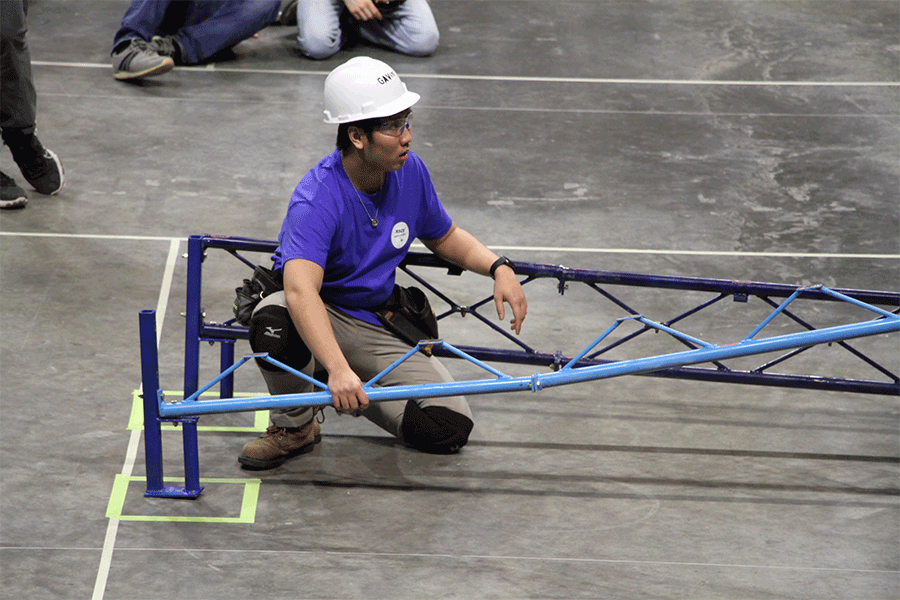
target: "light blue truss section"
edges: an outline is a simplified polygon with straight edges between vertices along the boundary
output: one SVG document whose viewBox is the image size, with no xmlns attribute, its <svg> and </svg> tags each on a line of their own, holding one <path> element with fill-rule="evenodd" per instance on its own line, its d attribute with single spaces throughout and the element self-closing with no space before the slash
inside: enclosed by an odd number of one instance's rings
<svg viewBox="0 0 900 600">
<path fill-rule="evenodd" d="M 820 286 L 798 289 L 743 339 L 735 343 L 722 346 L 708 343 L 638 315 L 619 319 L 568 363 L 557 371 L 522 377 L 511 377 L 441 340 L 424 340 L 384 371 L 365 383 L 363 387 L 371 402 L 457 395 L 472 395 L 529 390 L 536 392 L 545 388 L 635 374 L 804 347 L 900 331 L 900 316 Z M 159 415 L 163 418 L 305 406 L 311 407 L 331 405 L 331 397 L 326 385 L 264 354 L 244 357 L 198 391 L 180 402 L 168 403 L 158 393 Z M 876 314 L 876 318 L 868 321 L 760 339 L 755 339 L 765 326 L 806 290 L 818 290 Z M 321 391 L 308 393 L 207 400 L 200 400 L 204 393 L 252 358 L 263 359 L 311 383 Z M 575 367 L 577 363 L 623 323 L 628 321 L 637 321 L 649 327 L 669 334 L 696 347 L 685 351 L 597 365 Z M 454 382 L 384 387 L 378 387 L 378 382 L 423 347 L 439 346 L 487 371 L 493 378 Z"/>
</svg>

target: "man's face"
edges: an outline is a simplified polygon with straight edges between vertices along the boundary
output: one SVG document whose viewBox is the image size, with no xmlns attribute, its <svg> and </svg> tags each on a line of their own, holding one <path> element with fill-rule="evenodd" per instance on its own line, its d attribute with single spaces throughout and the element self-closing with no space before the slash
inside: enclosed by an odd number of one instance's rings
<svg viewBox="0 0 900 600">
<path fill-rule="evenodd" d="M 375 127 L 371 136 L 362 136 L 363 144 L 363 155 L 365 159 L 372 167 L 385 172 L 395 171 L 401 168 L 407 159 L 412 137 L 410 126 L 412 110 L 408 109 L 395 115 L 381 120 Z"/>
</svg>

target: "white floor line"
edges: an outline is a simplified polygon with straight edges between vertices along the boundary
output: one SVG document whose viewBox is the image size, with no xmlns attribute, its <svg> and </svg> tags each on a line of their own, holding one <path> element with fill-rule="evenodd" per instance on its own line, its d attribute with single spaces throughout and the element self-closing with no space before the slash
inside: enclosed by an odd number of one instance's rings
<svg viewBox="0 0 900 600">
<path fill-rule="evenodd" d="M 531 246 L 495 245 L 487 243 L 488 247 L 494 250 L 526 252 L 555 253 L 631 254 L 646 255 L 728 257 L 796 258 L 888 260 L 900 260 L 900 254 L 852 253 L 813 253 L 767 252 L 715 251 L 703 251 L 656 249 L 609 248 Z M 48 237 L 82 239 L 124 240 L 137 241 L 181 241 L 186 238 L 159 236 L 139 236 L 50 233 L 0 232 L 0 237 Z M 416 250 L 426 249 L 423 244 L 413 243 L 410 247 Z"/>
<path fill-rule="evenodd" d="M 169 241 L 176 240 L 180 241 L 186 238 L 177 238 L 170 236 L 149 236 L 127 235 L 95 234 L 50 233 L 46 232 L 10 232 L 0 231 L 0 236 L 11 237 L 34 237 L 57 238 L 85 239 L 98 240 L 115 240 L 138 241 Z"/>
<path fill-rule="evenodd" d="M 677 561 L 665 561 L 576 557 L 469 554 L 380 552 L 320 550 L 254 550 L 230 548 L 129 548 L 122 551 L 146 552 L 185 553 L 219 553 L 299 555 L 403 559 L 416 558 L 442 560 L 454 560 L 467 561 L 471 560 L 533 562 L 612 564 L 644 566 L 661 566 L 745 569 L 780 571 L 896 574 L 900 571 L 891 569 L 876 569 L 779 565 Z"/>
<path fill-rule="evenodd" d="M 92 596 L 92 600 L 102 600 L 104 596 L 112 561 L 120 519 L 110 519 L 103 545 L 98 571 Z M 177 262 L 180 239 L 170 238 L 169 251 L 165 267 L 156 309 L 157 318 L 156 325 L 157 348 L 158 347 L 172 282 Z M 131 431 L 125 460 L 122 470 L 122 475 L 131 476 L 136 462 L 141 434 L 141 430 L 137 429 Z"/>
<path fill-rule="evenodd" d="M 548 247 L 510 246 L 500 246 L 490 245 L 493 250 L 506 250 L 546 252 L 596 253 L 611 254 L 624 254 L 701 256 L 731 257 L 804 258 L 855 259 L 900 259 L 900 254 L 862 254 L 840 253 L 800 253 L 776 252 L 709 251 L 642 249 L 613 248 L 603 249 L 596 248 Z"/>
<path fill-rule="evenodd" d="M 403 79 L 465 80 L 523 82 L 527 83 L 542 82 L 566 84 L 578 83 L 597 84 L 658 85 L 728 86 L 815 87 L 899 87 L 900 82 L 874 81 L 774 81 L 663 79 L 606 78 L 522 76 L 443 74 L 432 73 L 428 74 L 403 73 Z M 317 76 L 326 77 L 329 71 L 294 69 L 226 68 L 211 68 L 207 66 L 181 66 L 175 70 L 203 72 L 225 72 L 259 74 Z M 75 68 L 98 68 L 111 69 L 110 63 L 87 63 L 32 60 L 32 65 L 41 66 Z"/>
<path fill-rule="evenodd" d="M 814 118 L 867 119 L 896 119 L 898 113 L 818 113 L 807 111 L 799 111 L 791 113 L 757 112 L 710 111 L 698 110 L 694 111 L 676 110 L 670 111 L 647 108 L 642 110 L 605 109 L 599 108 L 545 107 L 478 106 L 470 105 L 461 105 L 457 106 L 436 104 L 422 102 L 421 107 L 433 110 L 446 110 L 521 113 L 555 113 L 588 115 L 592 114 L 603 115 L 632 115 L 652 117 L 694 117 L 710 119 L 714 118 L 745 117 L 770 119 L 781 118 Z M 103 97 L 92 95 L 91 98 Z M 202 101 L 209 101 L 205 97 Z"/>
</svg>

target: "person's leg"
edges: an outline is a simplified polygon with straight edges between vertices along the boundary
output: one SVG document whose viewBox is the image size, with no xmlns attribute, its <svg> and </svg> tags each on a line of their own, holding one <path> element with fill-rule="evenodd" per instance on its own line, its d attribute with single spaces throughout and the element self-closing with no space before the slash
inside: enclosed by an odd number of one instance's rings
<svg viewBox="0 0 900 600">
<path fill-rule="evenodd" d="M 2 32 L 0 39 L 0 63 L 2 70 L 2 94 L 0 94 L 0 125 L 3 129 L 14 128 L 27 135 L 34 132 L 36 117 L 36 97 L 31 66 L 30 53 L 26 38 L 25 2 L 12 0 L 1 0 L 0 5 L 0 25 Z"/>
<path fill-rule="evenodd" d="M 310 452 L 321 439 L 319 425 L 313 418 L 313 409 L 301 407 L 270 410 L 271 426 L 258 438 L 244 445 L 238 460 L 244 467 L 252 469 L 268 469 L 278 466 L 291 457 Z M 263 299 L 256 308 L 251 319 L 250 334 L 250 346 L 255 353 L 267 352 L 271 357 L 305 374 L 314 375 L 315 362 L 311 353 L 303 342 L 293 325 L 287 310 L 283 292 L 277 292 Z M 312 384 L 265 361 L 256 360 L 271 395 L 302 393 L 312 391 Z"/>
<path fill-rule="evenodd" d="M 406 55 L 423 57 L 432 55 L 439 45 L 439 31 L 431 9 L 427 0 L 407 0 L 395 7 L 382 10 L 383 20 L 358 23 L 359 35 L 370 43 L 382 46 Z"/>
<path fill-rule="evenodd" d="M 172 32 L 172 37 L 180 47 L 182 59 L 185 65 L 201 63 L 221 51 L 232 47 L 242 41 L 249 38 L 274 22 L 278 16 L 282 0 L 255 0 L 250 2 L 243 0 L 195 0 L 188 3 L 183 24 L 176 32 Z"/>
<path fill-rule="evenodd" d="M 121 26 L 114 37 L 113 48 L 117 47 L 124 42 L 136 38 L 149 42 L 153 36 L 159 33 L 162 25 L 165 20 L 167 11 L 171 3 L 170 0 L 132 0 L 122 20 Z"/>
<path fill-rule="evenodd" d="M 300 51 L 307 57 L 318 60 L 326 59 L 339 51 L 343 45 L 344 37 L 341 27 L 341 14 L 344 9 L 344 4 L 342 0 L 302 0 L 297 4 L 298 44 Z"/>
<path fill-rule="evenodd" d="M 414 448 L 427 452 L 442 453 L 455 452 L 467 443 L 473 424 L 472 412 L 463 396 L 447 397 L 372 403 L 361 415 Z M 271 427 L 258 439 L 245 445 L 239 460 L 246 468 L 267 469 L 280 465 L 289 458 L 310 451 L 320 439 L 319 427 L 313 418 L 313 409 L 300 407 L 270 410 Z M 328 305 L 328 313 L 337 341 L 352 367 L 363 380 L 371 379 L 409 351 L 409 346 L 382 328 L 348 316 Z M 250 341 L 253 352 L 268 352 L 270 356 L 307 375 L 315 373 L 316 361 L 294 328 L 287 311 L 283 291 L 263 299 L 255 310 L 251 322 Z M 386 376 L 379 384 L 385 386 L 453 381 L 452 376 L 437 359 L 417 353 Z M 312 392 L 313 385 L 262 360 L 258 362 L 271 395 Z"/>
<path fill-rule="evenodd" d="M 361 415 L 418 450 L 436 453 L 454 452 L 466 444 L 473 425 L 473 417 L 467 401 L 461 396 L 442 397 L 372 403 Z M 374 326 L 348 316 L 333 307 L 329 307 L 332 326 L 341 348 L 355 372 L 365 381 L 380 373 L 408 352 L 411 347 L 382 327 Z M 377 385 L 386 387 L 399 385 L 450 382 L 454 379 L 438 359 L 416 353 L 384 377 Z"/>
<path fill-rule="evenodd" d="M 54 195 L 64 186 L 64 172 L 61 162 L 56 154 L 42 145 L 35 134 L 36 124 L 36 93 L 33 81 L 30 54 L 26 38 L 27 26 L 26 21 L 27 3 L 23 0 L 0 0 L 0 72 L 2 76 L 2 92 L 0 102 L 0 136 L 9 149 L 22 174 L 36 190 L 43 194 Z M 20 208 L 26 205 L 27 200 L 12 178 L 3 174 L 3 192 L 0 208 Z"/>
</svg>

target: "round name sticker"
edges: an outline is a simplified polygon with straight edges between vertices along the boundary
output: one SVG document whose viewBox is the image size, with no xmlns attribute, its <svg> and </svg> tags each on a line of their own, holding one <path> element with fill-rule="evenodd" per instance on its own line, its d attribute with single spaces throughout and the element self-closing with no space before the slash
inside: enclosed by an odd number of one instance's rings
<svg viewBox="0 0 900 600">
<path fill-rule="evenodd" d="M 401 221 L 401 222 L 396 223 L 392 231 L 391 238 L 392 244 L 396 249 L 400 249 L 405 246 L 409 238 L 409 229 L 406 223 Z"/>
</svg>

